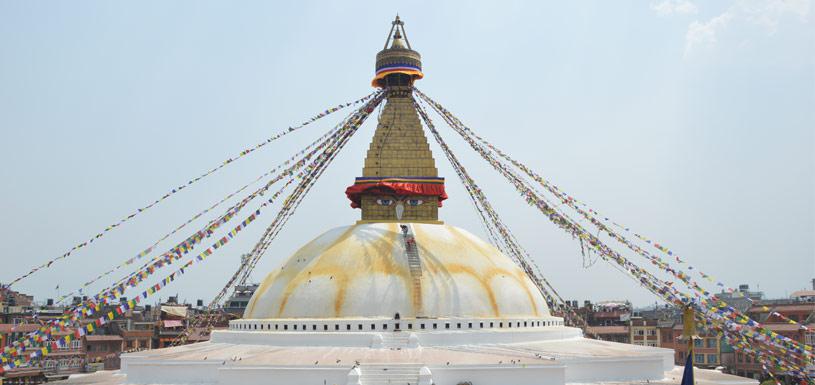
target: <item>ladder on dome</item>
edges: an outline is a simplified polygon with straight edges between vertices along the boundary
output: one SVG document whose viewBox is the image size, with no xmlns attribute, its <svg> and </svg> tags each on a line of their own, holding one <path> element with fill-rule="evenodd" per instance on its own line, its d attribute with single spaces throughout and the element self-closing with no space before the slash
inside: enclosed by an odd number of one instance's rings
<svg viewBox="0 0 815 385">
<path fill-rule="evenodd" d="M 421 262 L 415 238 L 413 234 L 411 226 L 407 225 L 400 225 L 402 232 L 402 236 L 409 269 L 412 280 L 412 289 L 413 303 L 416 308 L 416 316 L 420 316 L 423 308 L 422 303 L 422 292 L 421 281 L 422 271 Z"/>
</svg>

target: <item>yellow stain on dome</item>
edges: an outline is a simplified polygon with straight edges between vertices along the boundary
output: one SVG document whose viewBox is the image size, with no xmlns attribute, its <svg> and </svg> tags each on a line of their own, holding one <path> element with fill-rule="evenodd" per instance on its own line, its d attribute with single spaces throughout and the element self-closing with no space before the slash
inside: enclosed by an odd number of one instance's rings
<svg viewBox="0 0 815 385">
<path fill-rule="evenodd" d="M 305 274 L 302 270 L 293 274 L 283 292 L 283 297 L 277 312 L 277 317 L 282 317 L 289 299 L 293 292 L 307 281 L 319 276 L 329 276 L 338 290 L 334 302 L 334 317 L 339 317 L 342 313 L 342 308 L 349 283 L 354 279 L 364 274 L 377 273 L 394 276 L 400 276 L 406 280 L 410 278 L 409 272 L 406 267 L 396 264 L 394 258 L 386 258 L 394 248 L 397 237 L 396 224 L 389 224 L 386 237 L 378 237 L 367 243 L 361 243 L 362 249 L 356 251 L 352 254 L 344 254 L 342 250 L 335 250 L 344 244 L 351 236 L 355 235 L 358 225 L 352 226 L 339 238 L 324 250 L 315 256 L 308 266 L 308 270 Z M 345 263 L 347 258 L 359 258 L 361 250 L 370 267 L 368 270 L 355 270 L 349 272 Z M 367 249 L 379 249 L 370 254 Z M 337 255 L 342 255 L 337 258 L 331 258 Z"/>
<path fill-rule="evenodd" d="M 421 281 L 422 292 L 416 295 L 398 223 L 379 223 L 375 224 L 360 224 L 327 232 L 299 249 L 281 268 L 267 275 L 248 305 L 245 318 L 335 318 L 369 316 L 391 317 L 394 308 L 405 317 L 415 316 L 420 313 L 430 317 L 446 317 L 469 316 L 483 317 L 538 316 L 548 311 L 540 294 L 523 271 L 498 250 L 469 233 L 448 225 L 411 224 L 419 250 L 422 270 Z M 350 293 L 355 293 L 354 301 L 348 302 Z M 293 299 L 299 298 L 295 307 Z"/>
</svg>

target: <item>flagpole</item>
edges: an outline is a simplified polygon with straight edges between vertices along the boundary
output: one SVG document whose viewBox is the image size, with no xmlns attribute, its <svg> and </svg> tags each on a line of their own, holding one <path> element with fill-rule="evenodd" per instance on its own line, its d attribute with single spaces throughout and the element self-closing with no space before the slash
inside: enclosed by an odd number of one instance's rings
<svg viewBox="0 0 815 385">
<path fill-rule="evenodd" d="M 695 361 L 694 350 L 694 339 L 696 332 L 696 328 L 694 316 L 694 309 L 689 305 L 683 308 L 683 338 L 687 339 L 688 349 L 688 355 L 686 362 L 685 369 L 683 373 L 682 385 L 691 385 L 695 384 L 695 379 L 693 375 L 693 365 Z"/>
</svg>

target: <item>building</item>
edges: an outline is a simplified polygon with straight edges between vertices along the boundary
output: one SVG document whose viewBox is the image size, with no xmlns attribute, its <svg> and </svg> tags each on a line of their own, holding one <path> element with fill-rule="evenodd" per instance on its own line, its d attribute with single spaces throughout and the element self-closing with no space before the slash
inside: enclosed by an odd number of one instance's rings
<svg viewBox="0 0 815 385">
<path fill-rule="evenodd" d="M 237 285 L 232 294 L 227 300 L 223 310 L 227 313 L 234 315 L 238 317 L 242 316 L 252 296 L 259 286 L 258 284 L 252 284 L 248 285 Z"/>
<path fill-rule="evenodd" d="M 353 207 L 359 208 L 362 216 L 356 224 L 330 229 L 302 247 L 263 280 L 248 301 L 242 319 L 229 321 L 228 330 L 213 330 L 209 342 L 123 354 L 120 374 L 82 378 L 83 383 L 132 384 L 271 384 L 300 385 L 326 384 L 499 385 L 551 385 L 611 382 L 626 384 L 660 381 L 665 384 L 678 383 L 680 370 L 674 367 L 672 350 L 583 338 L 581 330 L 565 326 L 562 318 L 552 315 L 539 289 L 524 271 L 498 249 L 465 230 L 439 220 L 440 204 L 447 196 L 423 130 L 410 86 L 422 76 L 420 54 L 412 49 L 397 16 L 383 50 L 377 54 L 374 85 L 383 90 L 384 105 L 359 178 L 345 191 Z M 711 371 L 699 371 L 698 376 L 711 384 L 752 384 L 756 382 Z M 181 309 L 168 304 L 167 310 L 162 304 L 160 328 L 168 329 L 182 320 Z M 372 112 L 381 99 L 376 96 L 347 121 L 355 123 Z M 629 320 L 612 313 L 603 317 L 627 324 Z"/>
<path fill-rule="evenodd" d="M 586 329 L 586 334 L 601 340 L 627 344 L 631 342 L 631 334 L 629 326 L 588 326 Z"/>
<path fill-rule="evenodd" d="M 32 317 L 33 301 L 33 296 L 24 294 L 5 288 L 0 285 L 0 323 L 5 324 L 15 324 L 24 323 Z"/>
<path fill-rule="evenodd" d="M 735 359 L 733 348 L 727 344 L 721 336 L 700 328 L 696 332 L 696 336 L 693 340 L 694 366 L 700 368 L 729 370 L 732 366 Z M 689 351 L 688 341 L 683 338 L 683 323 L 681 317 L 674 319 L 657 321 L 656 326 L 659 339 L 658 346 L 674 350 L 674 361 L 676 365 L 684 365 Z"/>
<path fill-rule="evenodd" d="M 661 346 L 660 341 L 660 334 L 658 331 L 657 320 L 651 319 L 645 319 L 641 317 L 635 317 L 630 320 L 630 335 L 629 340 L 631 344 L 645 346 L 656 347 Z"/>
<path fill-rule="evenodd" d="M 806 290 L 796 292 L 789 298 L 755 301 L 749 308 L 747 312 L 752 319 L 762 323 L 765 328 L 799 342 L 805 343 L 812 347 L 815 342 L 815 302 L 811 302 Z M 763 379 L 764 375 L 761 364 L 755 361 L 754 357 L 745 354 L 735 353 L 735 360 L 731 373 L 750 378 Z M 811 372 L 815 376 L 815 363 L 809 367 Z M 793 381 L 789 377 L 786 382 Z"/>
<path fill-rule="evenodd" d="M 626 301 L 609 301 L 593 304 L 589 301 L 585 301 L 584 306 L 581 311 L 588 324 L 594 326 L 628 326 L 632 313 L 632 307 L 630 303 Z"/>
<path fill-rule="evenodd" d="M 52 345 L 56 348 L 46 357 L 34 360 L 31 367 L 16 368 L 4 375 L 4 379 L 8 378 L 10 380 L 3 383 L 36 383 L 50 379 L 60 378 L 83 371 L 86 363 L 85 349 L 81 340 L 73 340 L 70 345 L 64 346 Z M 11 346 L 12 342 L 24 335 L 37 330 L 41 325 L 32 323 L 24 324 L 0 324 L 0 348 Z M 23 353 L 23 357 L 28 359 L 34 348 L 40 348 L 46 344 L 53 344 L 54 340 L 66 335 L 74 334 L 74 329 L 69 328 L 65 330 L 54 333 L 51 340 L 40 343 Z"/>
<path fill-rule="evenodd" d="M 120 363 L 119 357 L 123 349 L 123 338 L 117 335 L 87 335 L 83 337 L 86 348 L 88 362 L 97 363 L 103 363 L 104 370 L 112 370 L 119 369 Z"/>
<path fill-rule="evenodd" d="M 792 293 L 790 298 L 798 302 L 815 302 L 815 279 L 812 279 L 810 289 L 799 290 Z"/>
</svg>

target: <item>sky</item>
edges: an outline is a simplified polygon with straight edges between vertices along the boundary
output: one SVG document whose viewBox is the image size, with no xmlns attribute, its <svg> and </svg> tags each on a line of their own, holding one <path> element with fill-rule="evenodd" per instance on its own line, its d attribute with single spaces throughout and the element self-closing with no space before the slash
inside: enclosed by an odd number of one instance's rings
<svg viewBox="0 0 815 385">
<path fill-rule="evenodd" d="M 544 1 L 388 2 L 145 1 L 128 3 L 101 1 L 59 2 L 0 1 L 0 214 L 0 282 L 6 282 L 57 256 L 135 210 L 254 144 L 327 108 L 370 94 L 375 54 L 382 48 L 394 14 L 402 16 L 412 47 L 422 53 L 425 78 L 416 84 L 479 134 L 601 213 L 674 250 L 690 265 L 733 287 L 743 283 L 777 298 L 807 287 L 815 276 L 815 29 L 812 0 L 740 0 L 709 2 L 674 0 L 597 2 Z M 42 300 L 72 291 L 87 280 L 129 258 L 196 213 L 270 169 L 330 129 L 344 114 L 335 114 L 272 143 L 164 201 L 73 255 L 13 286 Z M 606 262 L 581 256 L 580 246 L 530 206 L 437 118 L 437 127 L 563 298 L 579 300 L 630 300 L 637 306 L 651 306 L 658 299 Z M 259 281 L 302 245 L 330 228 L 353 224 L 360 212 L 350 208 L 343 191 L 361 173 L 363 158 L 376 124 L 368 121 L 315 186 L 251 276 Z M 250 250 L 274 215 L 266 214 L 231 243 L 158 294 L 161 299 L 177 294 L 187 301 L 212 298 L 238 266 L 241 254 Z M 465 192 L 437 145 L 429 138 L 441 176 L 446 176 L 449 198 L 440 212 L 440 220 L 486 237 Z M 128 270 L 121 270 L 87 291 L 98 290 Z"/>
</svg>

